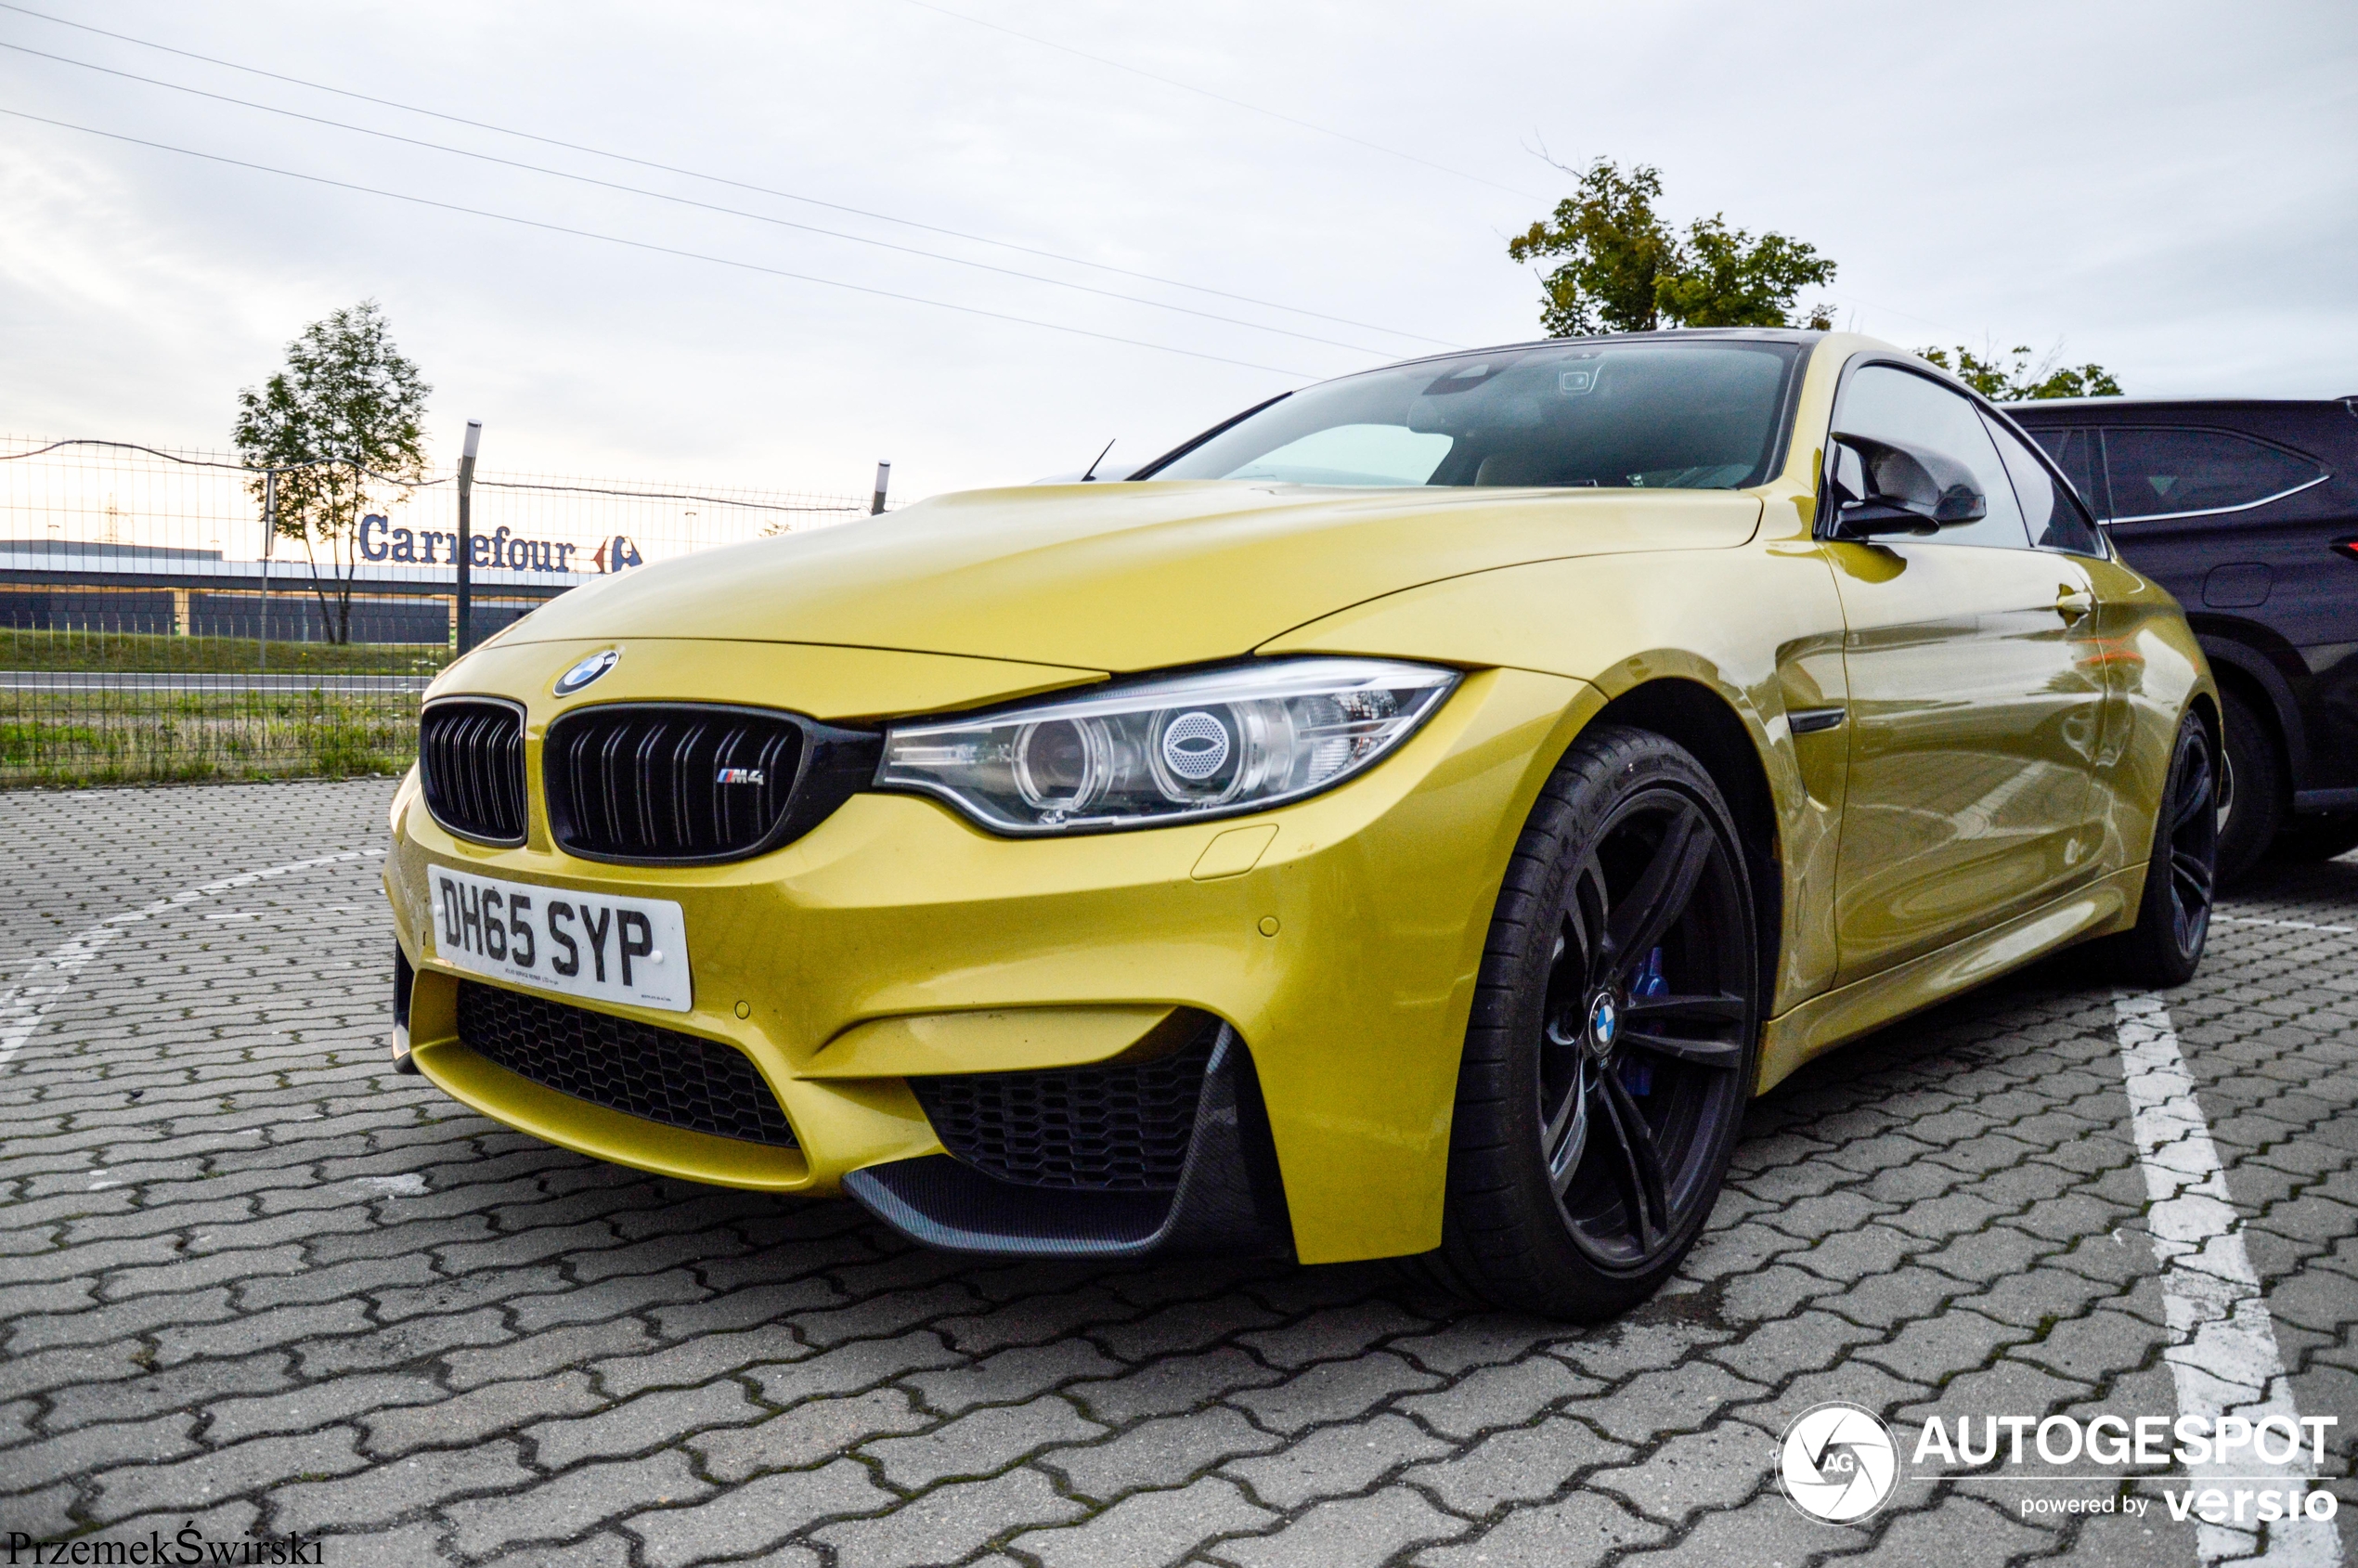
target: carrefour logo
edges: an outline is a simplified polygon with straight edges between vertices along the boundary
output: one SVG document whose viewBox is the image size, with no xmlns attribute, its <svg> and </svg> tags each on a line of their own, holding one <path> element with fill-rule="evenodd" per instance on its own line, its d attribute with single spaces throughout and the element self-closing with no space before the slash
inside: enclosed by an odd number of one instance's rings
<svg viewBox="0 0 2358 1568">
<path fill-rule="evenodd" d="M 625 535 L 602 538 L 593 551 L 570 542 L 527 538 L 501 526 L 490 533 L 471 535 L 471 564 L 473 567 L 567 574 L 590 570 L 608 574 L 642 564 L 634 541 Z M 362 518 L 357 534 L 357 548 L 362 560 L 403 564 L 456 565 L 458 558 L 457 533 L 392 526 L 387 517 L 372 513 Z M 574 557 L 587 555 L 578 565 Z"/>
</svg>

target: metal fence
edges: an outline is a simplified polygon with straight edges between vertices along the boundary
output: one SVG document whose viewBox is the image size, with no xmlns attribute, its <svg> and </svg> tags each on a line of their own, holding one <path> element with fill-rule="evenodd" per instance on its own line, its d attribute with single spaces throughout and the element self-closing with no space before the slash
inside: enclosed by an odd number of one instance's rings
<svg viewBox="0 0 2358 1568">
<path fill-rule="evenodd" d="M 403 485 L 354 473 L 354 524 L 324 534 L 266 536 L 259 473 L 228 454 L 95 440 L 55 441 L 0 435 L 0 787 L 212 778 L 355 774 L 405 769 L 414 750 L 418 693 L 455 653 L 458 491 L 455 470 L 428 472 Z M 845 521 L 870 510 L 868 497 L 478 471 L 472 483 L 473 628 L 477 641 L 570 588 L 697 550 Z"/>
</svg>

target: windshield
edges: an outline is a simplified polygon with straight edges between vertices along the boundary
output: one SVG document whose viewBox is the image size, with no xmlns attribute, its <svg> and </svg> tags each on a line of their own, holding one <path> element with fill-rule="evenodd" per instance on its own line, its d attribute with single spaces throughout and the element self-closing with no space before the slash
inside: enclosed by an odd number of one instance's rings
<svg viewBox="0 0 2358 1568">
<path fill-rule="evenodd" d="M 1804 345 L 1771 341 L 1642 339 L 1572 342 L 1425 361 L 1323 382 L 1282 398 L 1138 478 L 1233 479 L 1322 486 L 1619 486 L 1726 489 L 1764 483 L 1778 455 L 1786 389 Z"/>
</svg>

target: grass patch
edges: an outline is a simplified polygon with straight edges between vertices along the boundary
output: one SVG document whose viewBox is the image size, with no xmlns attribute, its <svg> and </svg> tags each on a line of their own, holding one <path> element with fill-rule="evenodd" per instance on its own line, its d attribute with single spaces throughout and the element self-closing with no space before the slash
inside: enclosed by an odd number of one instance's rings
<svg viewBox="0 0 2358 1568">
<path fill-rule="evenodd" d="M 95 747 L 102 744 L 97 730 L 84 726 L 13 720 L 0 723 L 0 768 L 14 768 L 33 765 L 38 758 L 52 751 L 80 747 Z"/>
<path fill-rule="evenodd" d="M 253 673 L 263 668 L 263 644 L 252 637 L 185 637 L 150 634 L 0 628 L 0 669 L 110 672 Z M 450 650 L 442 644 L 335 644 L 272 640 L 267 648 L 267 672 L 274 674 L 329 673 L 433 675 L 451 661 Z"/>
<path fill-rule="evenodd" d="M 343 777 L 399 771 L 414 756 L 419 696 L 413 693 L 100 691 L 0 693 L 0 788 L 292 777 Z"/>
</svg>

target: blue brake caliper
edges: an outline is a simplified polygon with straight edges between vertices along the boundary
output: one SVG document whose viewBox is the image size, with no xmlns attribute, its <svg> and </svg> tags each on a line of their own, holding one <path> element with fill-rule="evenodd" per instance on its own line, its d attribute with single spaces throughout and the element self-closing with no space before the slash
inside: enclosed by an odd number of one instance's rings
<svg viewBox="0 0 2358 1568">
<path fill-rule="evenodd" d="M 1646 962 L 1632 978 L 1629 994 L 1632 999 L 1653 998 L 1667 994 L 1670 988 L 1662 973 L 1663 951 L 1658 945 L 1651 952 Z M 1652 1092 L 1652 1065 L 1650 1059 L 1629 1052 L 1621 1056 L 1618 1066 L 1619 1077 L 1625 1088 L 1633 1095 L 1643 1095 Z"/>
</svg>

